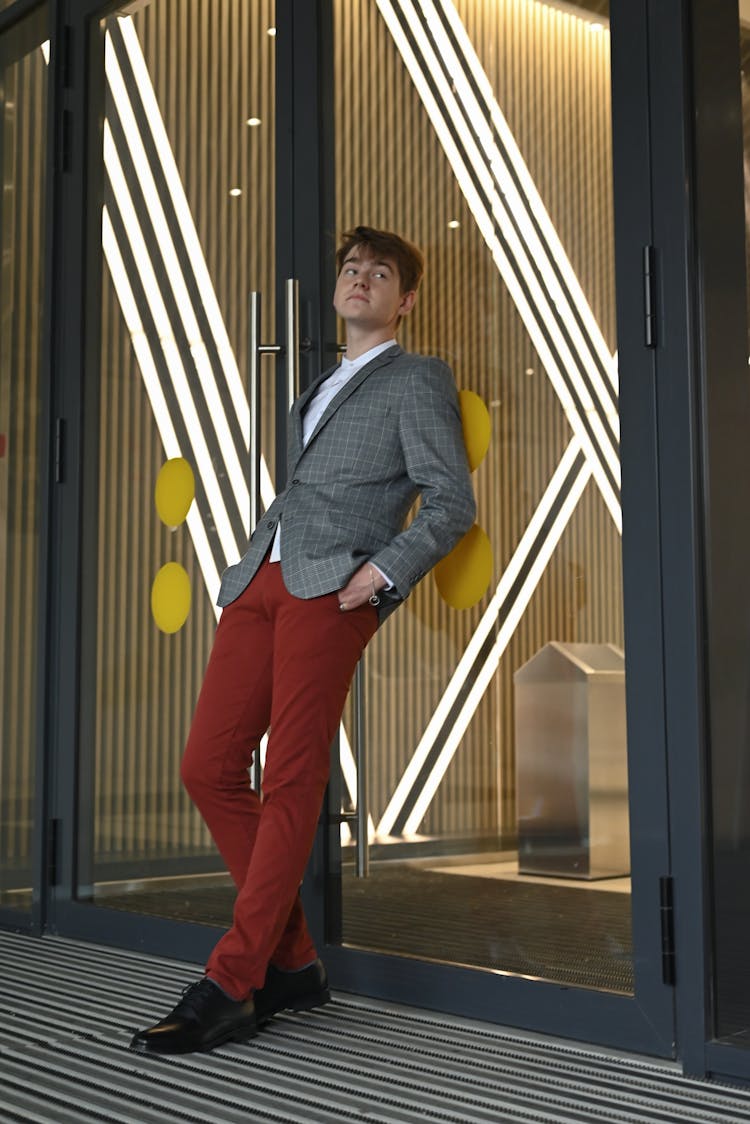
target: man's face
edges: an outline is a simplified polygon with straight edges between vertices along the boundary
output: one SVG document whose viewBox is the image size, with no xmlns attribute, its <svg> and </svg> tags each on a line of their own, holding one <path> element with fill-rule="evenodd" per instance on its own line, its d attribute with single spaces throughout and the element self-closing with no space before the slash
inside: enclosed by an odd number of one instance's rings
<svg viewBox="0 0 750 1124">
<path fill-rule="evenodd" d="M 396 266 L 391 260 L 374 258 L 367 249 L 354 247 L 345 260 L 338 278 L 333 299 L 334 308 L 346 323 L 374 332 L 396 327 L 399 318 L 411 310 L 416 296 L 415 292 L 402 293 L 400 279 Z"/>
</svg>

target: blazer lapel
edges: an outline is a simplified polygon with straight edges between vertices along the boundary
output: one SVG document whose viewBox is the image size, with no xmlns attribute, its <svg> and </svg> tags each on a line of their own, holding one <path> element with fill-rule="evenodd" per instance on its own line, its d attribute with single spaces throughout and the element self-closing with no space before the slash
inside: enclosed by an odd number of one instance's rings
<svg viewBox="0 0 750 1124">
<path fill-rule="evenodd" d="M 291 433 L 296 446 L 293 452 L 294 458 L 298 457 L 303 449 L 303 436 L 302 419 L 304 411 L 319 387 L 340 365 L 336 364 L 330 367 L 320 375 L 311 384 L 294 402 L 290 411 Z"/>
<path fill-rule="evenodd" d="M 358 371 L 340 390 L 328 405 L 318 422 L 305 448 L 306 450 L 319 434 L 321 430 L 330 420 L 339 408 L 357 389 L 371 373 L 380 367 L 385 365 L 402 353 L 402 349 L 397 345 L 383 351 Z M 301 413 L 300 416 L 300 448 L 302 447 L 301 434 Z M 314 390 L 321 384 L 322 379 L 314 384 Z"/>
</svg>

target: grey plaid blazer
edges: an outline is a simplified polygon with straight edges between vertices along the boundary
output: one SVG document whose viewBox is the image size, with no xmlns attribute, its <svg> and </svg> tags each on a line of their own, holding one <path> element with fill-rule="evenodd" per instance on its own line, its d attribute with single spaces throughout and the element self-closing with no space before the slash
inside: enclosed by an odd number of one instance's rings
<svg viewBox="0 0 750 1124">
<path fill-rule="evenodd" d="M 379 614 L 381 621 L 407 597 L 416 583 L 448 552 L 474 523 L 475 503 L 463 440 L 456 388 L 450 369 L 438 358 L 405 353 L 394 345 L 359 370 L 329 403 L 309 441 L 303 449 L 302 414 L 320 384 L 336 367 L 327 370 L 295 402 L 289 414 L 287 485 L 260 519 L 243 558 L 224 572 L 217 604 L 224 607 L 238 597 L 252 580 L 272 542 L 278 522 L 282 519 L 281 564 L 285 585 L 292 595 L 306 600 L 340 589 L 367 559 L 389 576 L 394 588 L 382 596 Z M 422 500 L 414 520 L 403 530 L 404 520 L 418 495 Z"/>
</svg>

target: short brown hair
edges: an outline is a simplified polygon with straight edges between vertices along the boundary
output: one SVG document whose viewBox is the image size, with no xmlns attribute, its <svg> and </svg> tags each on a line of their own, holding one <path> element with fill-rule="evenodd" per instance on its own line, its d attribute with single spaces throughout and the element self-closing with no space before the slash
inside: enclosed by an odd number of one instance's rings
<svg viewBox="0 0 750 1124">
<path fill-rule="evenodd" d="M 366 226 L 358 226 L 342 233 L 340 246 L 336 254 L 337 273 L 340 273 L 347 258 L 355 248 L 362 247 L 372 255 L 393 261 L 399 274 L 402 293 L 416 291 L 421 281 L 424 270 L 424 257 L 420 249 L 393 232 L 380 230 Z"/>
</svg>

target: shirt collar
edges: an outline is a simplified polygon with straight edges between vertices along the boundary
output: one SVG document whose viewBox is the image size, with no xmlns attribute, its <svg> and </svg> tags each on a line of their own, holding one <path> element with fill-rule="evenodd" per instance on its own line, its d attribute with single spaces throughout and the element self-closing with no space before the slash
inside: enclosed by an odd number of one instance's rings
<svg viewBox="0 0 750 1124">
<path fill-rule="evenodd" d="M 350 375 L 368 363 L 385 350 L 395 345 L 397 341 L 392 339 L 376 345 L 363 354 L 352 360 L 348 359 L 346 356 L 342 356 L 340 366 L 340 373 Z"/>
</svg>

